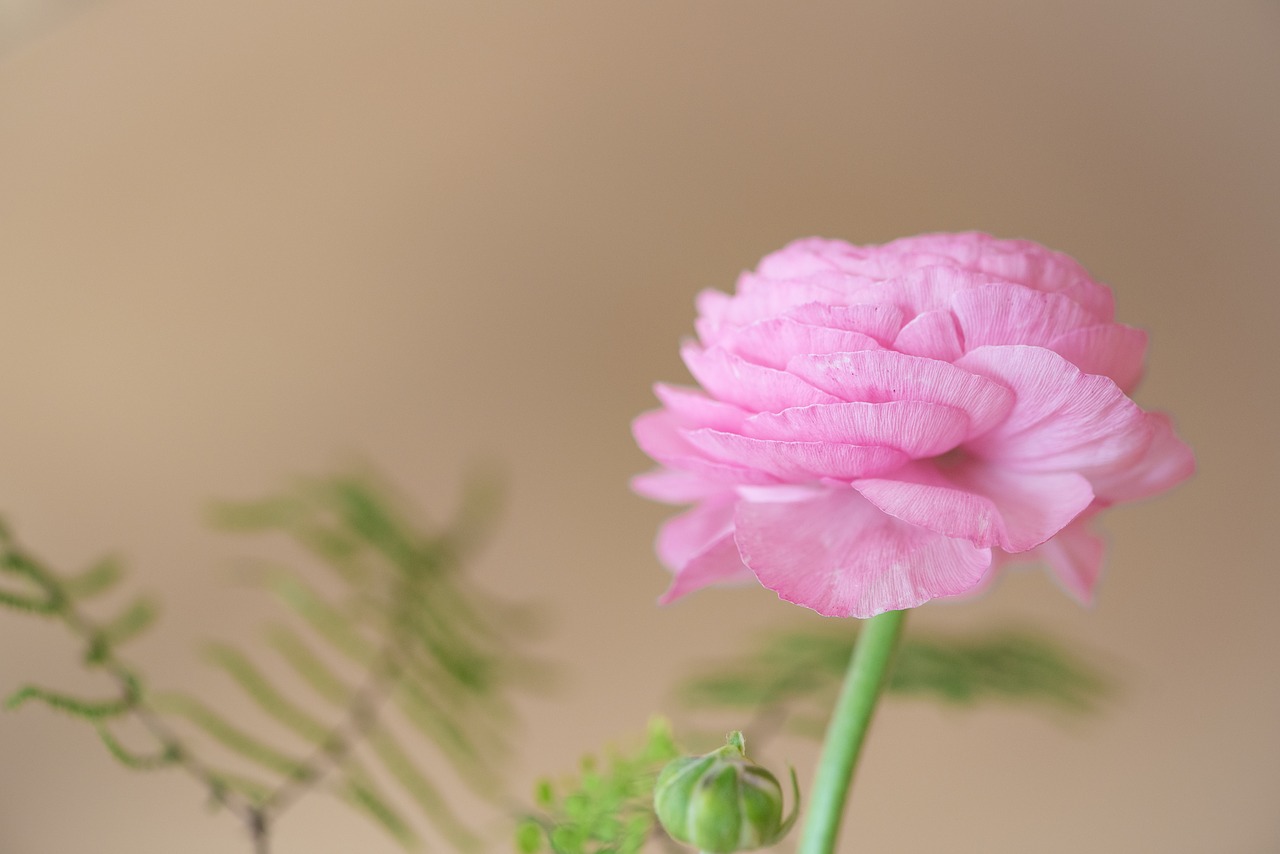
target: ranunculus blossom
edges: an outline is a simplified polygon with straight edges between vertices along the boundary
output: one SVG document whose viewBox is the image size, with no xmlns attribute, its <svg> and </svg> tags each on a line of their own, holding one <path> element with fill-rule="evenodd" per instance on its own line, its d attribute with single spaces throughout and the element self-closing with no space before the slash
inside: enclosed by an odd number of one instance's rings
<svg viewBox="0 0 1280 854">
<path fill-rule="evenodd" d="M 635 439 L 662 468 L 634 479 L 634 489 L 649 498 L 693 507 L 664 524 L 656 544 L 660 559 L 675 573 L 664 602 L 711 584 L 756 579 L 781 597 L 827 615 L 863 617 L 975 591 L 1012 557 L 1040 559 L 1075 597 L 1088 602 L 1099 573 L 1104 546 L 1089 525 L 1103 508 L 1163 492 L 1192 474 L 1195 460 L 1164 414 L 1145 412 L 1128 396 L 1141 377 L 1147 340 L 1141 330 L 1115 322 L 1113 294 L 1070 258 L 1034 243 L 968 233 L 923 235 L 865 248 L 823 238 L 800 240 L 763 259 L 756 271 L 742 274 L 733 295 L 709 289 L 698 296 L 697 340 L 685 343 L 681 355 L 701 389 L 657 385 L 661 407 L 634 422 Z"/>
</svg>

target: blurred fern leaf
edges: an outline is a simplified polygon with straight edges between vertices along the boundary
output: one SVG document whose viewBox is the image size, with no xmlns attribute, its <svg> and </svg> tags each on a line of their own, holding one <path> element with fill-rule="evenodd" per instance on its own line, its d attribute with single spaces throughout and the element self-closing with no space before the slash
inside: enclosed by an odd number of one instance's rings
<svg viewBox="0 0 1280 854">
<path fill-rule="evenodd" d="M 1040 633 L 1008 630 L 967 637 L 906 636 L 897 653 L 886 690 L 901 695 L 922 697 L 953 705 L 971 705 L 983 702 L 1032 703 L 1069 712 L 1093 712 L 1112 691 L 1112 683 L 1095 668 Z M 842 680 L 856 639 L 842 622 L 839 630 L 792 631 L 775 635 L 747 654 L 709 669 L 706 674 L 687 681 L 681 690 L 681 699 L 690 706 L 747 709 L 790 716 L 800 729 L 820 735 L 826 721 L 821 720 Z"/>
<path fill-rule="evenodd" d="M 426 529 L 415 523 L 387 487 L 370 475 L 342 475 L 305 482 L 282 494 L 259 501 L 220 505 L 213 515 L 221 528 L 240 533 L 283 535 L 330 574 L 317 579 L 279 564 L 259 564 L 258 579 L 287 609 L 286 620 L 267 627 L 265 657 L 253 648 L 210 643 L 204 656 L 289 737 L 259 735 L 257 725 L 237 723 L 198 697 L 178 692 L 146 694 L 135 671 L 119 658 L 118 648 L 153 624 L 157 611 L 148 599 L 134 599 L 112 619 L 98 624 L 80 609 L 80 602 L 115 589 L 124 574 L 118 560 L 103 560 L 75 577 L 56 573 L 17 545 L 0 524 L 0 606 L 59 618 L 85 642 L 85 664 L 107 671 L 120 689 L 116 699 L 91 700 L 35 686 L 24 687 L 7 700 L 11 708 L 33 700 L 93 721 L 106 750 L 128 768 L 151 769 L 177 765 L 204 784 L 213 801 L 242 817 L 262 851 L 269 828 L 284 808 L 318 785 L 370 818 L 404 847 L 418 847 L 423 838 L 397 801 L 409 804 L 456 850 L 476 850 L 480 839 L 456 817 L 458 784 L 494 804 L 502 797 L 494 769 L 505 753 L 513 714 L 509 688 L 538 667 L 515 652 L 512 630 L 528 624 L 526 613 L 477 589 L 461 570 L 494 508 L 491 487 L 470 488 L 455 525 Z M 132 713 L 159 744 L 155 751 L 127 748 L 106 725 L 107 720 Z M 429 772 L 414 758 L 417 753 L 385 720 L 393 714 L 433 744 L 440 759 Z M 269 779 L 255 779 L 206 763 L 203 742 L 259 767 Z M 401 789 L 388 795 L 374 781 L 381 775 Z M 185 726 L 198 736 L 193 744 L 179 734 Z"/>
</svg>

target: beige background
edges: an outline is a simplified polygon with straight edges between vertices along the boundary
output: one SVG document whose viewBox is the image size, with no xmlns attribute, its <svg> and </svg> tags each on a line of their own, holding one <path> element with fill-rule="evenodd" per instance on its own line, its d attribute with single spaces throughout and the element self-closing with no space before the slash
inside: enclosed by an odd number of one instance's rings
<svg viewBox="0 0 1280 854">
<path fill-rule="evenodd" d="M 226 559 L 243 548 L 204 529 L 200 511 L 210 497 L 249 497 L 357 456 L 381 466 L 426 507 L 444 513 L 466 460 L 501 459 L 510 471 L 511 503 L 499 539 L 475 571 L 491 588 L 545 604 L 552 626 L 537 650 L 565 661 L 565 682 L 551 700 L 526 702 L 523 746 L 511 769 L 512 795 L 525 797 L 536 774 L 571 768 L 578 754 L 640 729 L 650 710 L 672 707 L 668 688 L 694 664 L 741 647 L 760 631 L 808 619 L 760 588 L 706 592 L 667 610 L 652 605 L 666 580 L 649 547 L 665 509 L 630 496 L 625 479 L 647 464 L 629 440 L 628 419 L 652 404 L 649 383 L 686 377 L 675 352 L 700 287 L 730 287 L 737 271 L 796 235 L 820 234 L 871 243 L 926 230 L 975 228 L 1036 239 L 1074 254 L 1117 290 L 1121 318 L 1150 330 L 1153 354 L 1141 402 L 1173 411 L 1202 463 L 1197 479 L 1173 495 L 1112 514 L 1110 566 L 1095 609 L 1078 609 L 1041 572 L 1015 574 L 980 602 L 923 608 L 916 630 L 1041 625 L 1112 662 L 1126 688 L 1104 717 L 1073 723 L 1010 709 L 944 710 L 905 700 L 886 704 L 860 777 L 843 847 L 849 852 L 1132 852 L 1253 854 L 1280 851 L 1280 572 L 1276 571 L 1277 288 L 1280 248 L 1280 5 L 1274 2 L 754 2 L 510 3 L 107 0 L 87 4 L 8 2 L 0 42 L 0 401 L 0 511 L 35 549 L 69 567 L 116 549 L 130 558 L 137 583 L 166 601 L 166 620 L 136 651 L 159 683 L 222 691 L 191 652 L 199 637 L 247 638 L 269 610 L 226 580 Z M 34 708 L 0 716 L 0 853 L 247 852 L 232 820 L 209 816 L 185 778 L 120 771 L 81 724 Z M 0 694 L 32 678 L 83 685 L 63 633 L 0 613 Z M 392 851 L 378 830 L 325 801 L 313 801 L 281 824 L 277 852 Z M 772 743 L 768 759 L 810 769 L 815 747 L 801 740 Z"/>
</svg>

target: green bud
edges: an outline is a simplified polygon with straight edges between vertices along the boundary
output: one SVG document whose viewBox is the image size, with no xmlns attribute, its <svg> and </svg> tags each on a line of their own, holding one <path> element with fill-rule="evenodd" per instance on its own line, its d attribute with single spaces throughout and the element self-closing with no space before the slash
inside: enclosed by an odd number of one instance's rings
<svg viewBox="0 0 1280 854">
<path fill-rule="evenodd" d="M 729 734 L 724 747 L 702 756 L 677 758 L 664 767 L 658 778 L 655 789 L 654 804 L 659 821 L 672 838 L 697 847 L 708 854 L 727 854 L 773 845 L 784 837 L 797 819 L 799 803 L 799 790 L 794 771 L 791 776 L 794 799 L 792 814 L 783 820 L 783 794 L 777 778 L 763 767 L 754 764 L 746 757 L 742 734 L 736 731 Z"/>
</svg>

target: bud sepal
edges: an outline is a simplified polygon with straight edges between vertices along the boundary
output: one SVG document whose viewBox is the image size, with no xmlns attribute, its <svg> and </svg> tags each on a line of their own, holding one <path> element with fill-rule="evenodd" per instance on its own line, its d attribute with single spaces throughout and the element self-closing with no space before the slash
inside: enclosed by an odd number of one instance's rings
<svg viewBox="0 0 1280 854">
<path fill-rule="evenodd" d="M 793 792 L 792 813 L 783 820 L 783 793 L 777 778 L 766 769 L 751 762 L 746 756 L 743 735 L 736 731 L 728 735 L 724 746 L 708 754 L 675 759 L 662 770 L 656 783 L 654 801 L 655 811 L 664 829 L 674 839 L 697 847 L 707 854 L 731 854 L 773 845 L 782 839 L 794 824 L 799 812 L 800 793 L 794 769 L 790 773 Z"/>
</svg>

